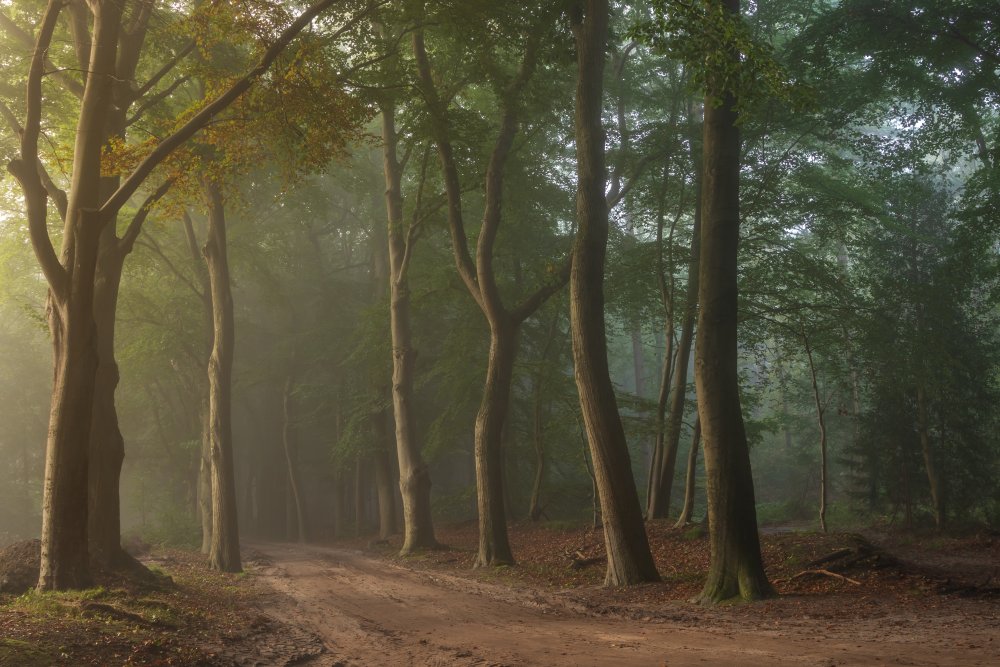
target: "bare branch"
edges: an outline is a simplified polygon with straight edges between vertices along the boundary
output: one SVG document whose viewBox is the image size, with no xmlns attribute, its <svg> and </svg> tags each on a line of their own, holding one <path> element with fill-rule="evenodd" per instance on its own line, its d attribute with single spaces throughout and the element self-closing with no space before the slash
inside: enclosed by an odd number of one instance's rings
<svg viewBox="0 0 1000 667">
<path fill-rule="evenodd" d="M 191 79 L 186 75 L 175 80 L 166 88 L 143 102 L 131 117 L 126 120 L 126 127 L 131 126 L 139 120 L 145 112 L 172 94 L 178 88 Z"/>
<path fill-rule="evenodd" d="M 204 299 L 204 294 L 169 258 L 163 251 L 159 244 L 151 237 L 147 235 L 144 240 L 137 239 L 136 244 L 149 250 L 154 253 L 175 276 L 197 296 L 200 300 Z"/>
<path fill-rule="evenodd" d="M 45 67 L 46 55 L 63 3 L 59 0 L 49 0 L 38 34 L 29 71 L 26 98 L 26 116 L 24 129 L 21 135 L 21 157 L 8 165 L 9 170 L 21 184 L 24 195 L 31 242 L 41 268 L 57 301 L 64 302 L 68 291 L 68 275 L 58 258 L 47 231 L 47 194 L 38 171 L 38 141 L 41 129 L 42 83 Z"/>
<path fill-rule="evenodd" d="M 16 39 L 25 47 L 29 49 L 36 49 L 36 40 L 32 38 L 31 34 L 20 27 L 3 12 L 0 12 L 0 26 Z M 57 70 L 48 59 L 47 54 L 43 56 L 43 69 L 55 70 L 55 76 L 68 91 L 80 99 L 83 95 L 83 85 L 71 76 Z M 51 34 L 46 41 L 46 51 L 51 40 Z M 43 17 L 43 27 L 45 22 Z M 39 44 L 41 36 L 39 34 Z"/>
<path fill-rule="evenodd" d="M 136 168 L 122 183 L 101 208 L 101 214 L 106 216 L 118 211 L 160 163 L 201 129 L 218 114 L 225 109 L 251 87 L 269 68 L 291 41 L 319 14 L 334 4 L 337 0 L 318 0 L 295 19 L 266 51 L 256 66 L 205 107 L 175 132 L 163 140 Z M 353 17 L 350 23 L 355 23 L 372 10 L 371 5 L 367 10 Z"/>
<path fill-rule="evenodd" d="M 177 64 L 193 50 L 196 43 L 192 40 L 183 47 L 171 60 L 166 63 L 142 86 L 135 92 L 134 99 L 140 99 L 148 93 L 171 71 L 177 66 Z"/>
<path fill-rule="evenodd" d="M 572 253 L 567 258 L 552 282 L 545 284 L 514 309 L 511 315 L 512 320 L 517 324 L 521 323 L 533 314 L 542 304 L 566 285 L 570 277 L 572 265 Z"/>
<path fill-rule="evenodd" d="M 163 197 L 173 185 L 173 179 L 167 179 L 152 193 L 148 196 L 134 216 L 119 242 L 119 248 L 123 255 L 131 252 L 134 246 L 135 242 L 142 230 L 143 225 L 153 205 Z"/>
<path fill-rule="evenodd" d="M 432 132 L 437 146 L 443 173 L 448 201 L 448 218 L 453 251 L 457 269 L 470 294 L 480 307 L 484 308 L 483 298 L 478 281 L 476 268 L 470 253 L 463 219 L 460 182 L 451 144 L 445 105 L 443 104 L 434 82 L 430 64 L 425 47 L 423 30 L 418 30 L 413 33 L 412 41 L 421 90 L 430 112 Z"/>
</svg>

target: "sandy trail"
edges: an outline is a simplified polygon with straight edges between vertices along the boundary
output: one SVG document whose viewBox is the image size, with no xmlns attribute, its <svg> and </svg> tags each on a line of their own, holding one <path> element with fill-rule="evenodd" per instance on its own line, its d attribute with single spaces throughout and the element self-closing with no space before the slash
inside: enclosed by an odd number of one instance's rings
<svg viewBox="0 0 1000 667">
<path fill-rule="evenodd" d="M 315 633 L 326 645 L 327 653 L 305 664 L 360 666 L 489 666 L 526 665 L 555 666 L 816 665 L 1000 665 L 1000 623 L 993 605 L 914 612 L 903 607 L 898 614 L 880 613 L 871 618 L 855 617 L 848 621 L 773 614 L 748 620 L 723 610 L 708 610 L 678 602 L 676 620 L 607 618 L 581 613 L 566 596 L 484 583 L 452 575 L 416 571 L 346 550 L 313 546 L 258 544 L 253 548 L 268 558 L 258 573 L 281 594 L 273 596 L 268 612 L 281 620 Z"/>
</svg>

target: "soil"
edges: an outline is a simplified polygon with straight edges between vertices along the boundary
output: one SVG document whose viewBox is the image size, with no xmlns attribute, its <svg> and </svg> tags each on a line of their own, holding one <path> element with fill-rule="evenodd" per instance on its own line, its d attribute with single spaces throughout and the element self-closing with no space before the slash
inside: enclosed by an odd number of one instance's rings
<svg viewBox="0 0 1000 667">
<path fill-rule="evenodd" d="M 41 543 L 39 539 L 17 542 L 6 547 L 0 551 L 0 594 L 6 594 L 19 595 L 34 587 L 38 582 L 40 566 L 40 555 Z"/>
<path fill-rule="evenodd" d="M 587 530 L 556 530 L 532 525 L 514 526 L 511 537 L 521 564 L 513 568 L 472 570 L 475 528 L 467 524 L 439 531 L 439 537 L 453 548 L 404 559 L 395 556 L 394 546 L 356 540 L 328 546 L 261 544 L 254 547 L 261 558 L 260 577 L 278 592 L 266 602 L 270 611 L 292 624 L 320 636 L 329 653 L 315 658 L 315 665 L 671 665 L 1000 665 L 1000 604 L 988 583 L 990 570 L 999 564 L 1000 541 L 991 536 L 940 541 L 930 547 L 911 546 L 927 563 L 902 560 L 862 535 L 781 534 L 764 537 L 764 550 L 769 574 L 782 595 L 759 603 L 708 608 L 685 601 L 696 593 L 708 558 L 704 538 L 695 531 L 674 531 L 661 524 L 650 527 L 651 541 L 665 582 L 618 590 L 603 589 L 598 534 Z M 948 568 L 952 551 L 963 559 L 961 594 L 943 592 L 958 579 Z M 801 574 L 813 569 L 826 571 L 822 574 Z"/>
<path fill-rule="evenodd" d="M 142 558 L 158 577 L 105 579 L 101 588 L 82 593 L 0 596 L 0 666 L 69 665 L 304 665 L 316 667 L 380 666 L 623 665 L 1000 665 L 1000 536 L 985 533 L 951 538 L 858 534 L 773 533 L 762 536 L 766 567 L 781 596 L 764 602 L 706 607 L 687 601 L 698 591 L 708 559 L 707 542 L 700 529 L 672 530 L 666 523 L 654 522 L 648 532 L 663 582 L 624 589 L 605 589 L 600 532 L 550 524 L 518 524 L 510 530 L 518 567 L 471 569 L 476 541 L 474 523 L 440 528 L 437 537 L 451 547 L 406 558 L 397 556 L 398 540 L 382 543 L 359 539 L 325 545 L 253 544 L 244 549 L 245 576 L 208 571 L 200 553 L 156 549 Z"/>
</svg>

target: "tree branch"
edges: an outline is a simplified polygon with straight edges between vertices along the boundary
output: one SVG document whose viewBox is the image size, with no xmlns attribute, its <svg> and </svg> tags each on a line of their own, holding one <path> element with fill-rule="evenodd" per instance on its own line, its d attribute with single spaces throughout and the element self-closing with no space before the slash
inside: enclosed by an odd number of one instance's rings
<svg viewBox="0 0 1000 667">
<path fill-rule="evenodd" d="M 167 88 L 146 100 L 142 103 L 131 117 L 127 119 L 125 126 L 129 127 L 139 120 L 144 113 L 170 95 L 179 87 L 191 79 L 190 76 L 185 75 L 172 82 Z"/>
<path fill-rule="evenodd" d="M 413 33 L 412 43 L 417 67 L 419 84 L 431 116 L 432 135 L 437 144 L 448 201 L 448 219 L 453 252 L 458 272 L 469 292 L 480 308 L 484 308 L 483 296 L 478 282 L 477 271 L 470 252 L 463 219 L 460 182 L 450 140 L 447 113 L 433 80 L 431 68 L 424 41 L 424 32 L 422 28 Z"/>
<path fill-rule="evenodd" d="M 180 61 L 190 53 L 195 48 L 195 43 L 193 40 L 188 43 L 169 61 L 165 64 L 142 86 L 135 92 L 134 99 L 140 99 L 148 93 L 171 71 L 178 65 Z"/>
<path fill-rule="evenodd" d="M 36 40 L 32 38 L 31 34 L 21 28 L 3 12 L 0 12 L 0 26 L 13 36 L 24 46 L 29 49 L 34 49 L 36 45 Z M 65 88 L 68 91 L 78 98 L 83 98 L 83 85 L 72 77 L 57 69 L 49 60 L 46 53 L 43 57 L 43 69 L 55 70 L 55 76 Z M 51 40 L 51 34 L 46 41 L 46 51 Z M 43 26 L 46 19 L 43 18 Z M 39 44 L 41 36 L 39 34 Z"/>
<path fill-rule="evenodd" d="M 33 53 L 28 77 L 26 97 L 26 116 L 24 129 L 21 135 L 21 157 L 8 165 L 9 170 L 21 184 L 24 195 L 30 236 L 33 249 L 52 292 L 58 302 L 65 302 L 68 290 L 68 275 L 58 258 L 47 231 L 47 194 L 39 173 L 38 141 L 41 129 L 42 86 L 47 52 L 63 4 L 61 0 L 49 0 L 42 21 Z"/>
<path fill-rule="evenodd" d="M 118 211 L 156 167 L 167 157 L 243 94 L 264 74 L 287 46 L 316 16 L 334 4 L 338 0 L 318 0 L 295 19 L 279 36 L 267 50 L 256 66 L 206 106 L 179 129 L 159 143 L 153 150 L 122 183 L 100 209 L 102 216 L 108 216 Z M 360 17 L 356 16 L 351 21 L 357 21 Z"/>
<path fill-rule="evenodd" d="M 173 179 L 167 179 L 152 193 L 148 196 L 134 216 L 122 237 L 119 241 L 119 246 L 120 252 L 124 255 L 130 253 L 134 246 L 135 242 L 142 230 L 143 225 L 153 205 L 163 197 L 173 185 Z"/>
<path fill-rule="evenodd" d="M 570 277 L 573 259 L 570 253 L 557 274 L 554 281 L 543 285 L 512 311 L 511 318 L 515 323 L 520 324 L 528 318 L 552 296 L 566 285 Z"/>
</svg>

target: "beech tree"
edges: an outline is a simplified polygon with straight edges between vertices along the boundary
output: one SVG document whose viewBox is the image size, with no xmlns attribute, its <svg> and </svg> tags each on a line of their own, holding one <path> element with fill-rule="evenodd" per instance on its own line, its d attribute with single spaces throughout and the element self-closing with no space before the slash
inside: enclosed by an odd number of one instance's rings
<svg viewBox="0 0 1000 667">
<path fill-rule="evenodd" d="M 576 97 L 575 135 L 577 147 L 577 228 L 570 281 L 570 306 L 575 376 L 599 493 L 608 563 L 605 583 L 615 587 L 659 579 L 649 547 L 623 429 L 608 368 L 603 295 L 604 265 L 609 225 L 606 195 L 605 134 L 602 124 L 603 77 L 610 10 L 608 0 L 587 0 L 574 5 L 571 15 L 576 43 L 578 75 Z"/>
<path fill-rule="evenodd" d="M 112 192 L 101 192 L 102 152 L 109 137 L 106 124 L 112 105 L 120 38 L 132 28 L 123 20 L 140 18 L 151 9 L 151 2 L 138 3 L 128 15 L 120 2 L 91 2 L 93 32 L 77 127 L 71 183 L 62 206 L 62 197 L 41 168 L 38 145 L 42 116 L 42 86 L 48 51 L 64 3 L 52 0 L 45 8 L 37 34 L 27 82 L 26 107 L 20 158 L 8 165 L 24 192 L 32 244 L 50 289 L 49 319 L 55 354 L 55 373 L 46 458 L 46 475 L 42 533 L 42 556 L 39 589 L 83 588 L 90 583 L 88 537 L 89 436 L 93 422 L 93 398 L 99 364 L 94 307 L 95 281 L 102 234 L 161 162 L 253 84 L 297 34 L 333 1 L 321 0 L 302 13 L 265 52 L 256 66 L 169 136 L 160 142 Z M 50 190 L 64 221 L 62 254 L 57 255 L 47 231 L 48 201 Z"/>
<path fill-rule="evenodd" d="M 537 17 L 529 12 L 522 58 L 512 75 L 495 75 L 497 80 L 486 82 L 497 89 L 500 114 L 499 127 L 484 178 L 484 214 L 476 245 L 475 261 L 470 251 L 464 216 L 460 175 L 453 145 L 448 100 L 442 97 L 424 42 L 424 29 L 414 32 L 413 45 L 420 86 L 430 117 L 431 134 L 437 147 L 447 198 L 447 215 L 455 263 L 462 281 L 487 320 L 490 330 L 490 348 L 482 400 L 475 424 L 475 454 L 480 541 L 476 567 L 514 563 L 507 533 L 507 511 L 504 505 L 502 439 L 509 408 L 520 326 L 568 279 L 569 262 L 548 282 L 510 306 L 504 303 L 494 260 L 495 245 L 503 219 L 504 184 L 505 170 L 519 130 L 525 89 L 533 77 L 539 54 L 551 17 L 543 12 Z M 502 64 L 496 63 L 486 69 L 501 70 Z"/>
</svg>

